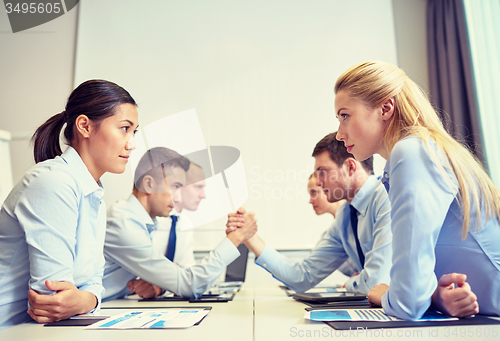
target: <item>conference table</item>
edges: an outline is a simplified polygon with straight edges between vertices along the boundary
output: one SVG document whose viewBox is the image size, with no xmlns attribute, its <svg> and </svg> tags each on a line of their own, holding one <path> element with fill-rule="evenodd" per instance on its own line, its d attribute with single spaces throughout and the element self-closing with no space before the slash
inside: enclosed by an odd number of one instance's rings
<svg viewBox="0 0 500 341">
<path fill-rule="evenodd" d="M 426 340 L 499 340 L 500 325 L 453 326 L 387 329 L 368 329 L 336 330 L 323 323 L 304 319 L 305 305 L 287 296 L 284 290 L 279 287 L 279 283 L 276 281 L 268 283 L 245 283 L 232 301 L 225 303 L 197 303 L 157 301 L 143 302 L 132 299 L 113 300 L 102 304 L 101 315 L 110 316 L 123 313 L 128 310 L 138 310 L 145 308 L 211 306 L 212 310 L 199 325 L 184 329 L 128 330 L 86 330 L 82 327 L 45 327 L 41 324 L 27 323 L 0 330 L 0 341 L 21 340 L 72 341 L 149 340 L 164 338 L 170 340 L 236 340 L 240 341 L 251 340 L 291 340 L 330 339 L 377 340 L 383 339 Z"/>
</svg>

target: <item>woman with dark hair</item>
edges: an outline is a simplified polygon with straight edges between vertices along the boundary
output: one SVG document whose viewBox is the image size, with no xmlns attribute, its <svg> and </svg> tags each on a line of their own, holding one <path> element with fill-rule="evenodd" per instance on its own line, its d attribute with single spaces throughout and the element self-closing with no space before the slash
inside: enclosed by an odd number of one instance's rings
<svg viewBox="0 0 500 341">
<path fill-rule="evenodd" d="M 71 93 L 64 112 L 53 116 L 37 129 L 34 135 L 34 155 L 36 163 L 13 189 L 5 201 L 0 212 L 0 329 L 33 319 L 41 323 L 59 320 L 98 309 L 103 291 L 102 276 L 104 263 L 103 250 L 106 222 L 105 205 L 102 199 L 104 192 L 99 180 L 105 172 L 120 173 L 124 171 L 131 152 L 135 148 L 134 135 L 138 125 L 138 115 L 135 101 L 126 90 L 115 84 L 104 80 L 91 80 L 81 84 Z M 65 125 L 64 134 L 68 147 L 63 153 L 59 143 L 60 133 Z"/>
</svg>

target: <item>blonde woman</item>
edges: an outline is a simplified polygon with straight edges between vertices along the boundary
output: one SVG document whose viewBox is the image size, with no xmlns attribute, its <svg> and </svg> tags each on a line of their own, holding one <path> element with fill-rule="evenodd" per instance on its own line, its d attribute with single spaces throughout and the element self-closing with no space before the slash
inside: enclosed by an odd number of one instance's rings
<svg viewBox="0 0 500 341">
<path fill-rule="evenodd" d="M 370 303 L 383 307 L 386 313 L 405 319 L 419 319 L 430 306 L 453 316 L 464 317 L 479 313 L 489 315 L 500 315 L 500 194 L 476 158 L 463 146 L 448 134 L 434 109 L 422 91 L 402 70 L 391 64 L 380 62 L 366 62 L 351 67 L 338 78 L 335 87 L 335 110 L 340 123 L 337 137 L 359 161 L 378 153 L 387 160 L 382 180 L 390 196 L 393 239 L 393 263 L 390 276 L 390 287 L 384 284 L 375 286 L 369 293 Z"/>
</svg>

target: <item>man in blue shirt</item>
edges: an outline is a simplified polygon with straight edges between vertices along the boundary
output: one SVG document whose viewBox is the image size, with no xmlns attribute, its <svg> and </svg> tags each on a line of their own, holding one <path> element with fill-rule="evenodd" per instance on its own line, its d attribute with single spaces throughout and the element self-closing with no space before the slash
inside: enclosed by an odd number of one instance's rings
<svg viewBox="0 0 500 341">
<path fill-rule="evenodd" d="M 104 249 L 106 261 L 103 282 L 105 289 L 104 300 L 121 298 L 134 291 L 142 297 L 152 297 L 158 294 L 155 290 L 154 286 L 170 291 L 185 297 L 196 298 L 202 295 L 222 273 L 227 266 L 239 256 L 237 245 L 254 235 L 257 229 L 256 221 L 252 213 L 244 213 L 245 225 L 241 230 L 232 232 L 198 265 L 182 268 L 175 264 L 153 246 L 152 237 L 157 227 L 156 216 L 167 216 L 174 207 L 172 197 L 178 196 L 185 181 L 185 172 L 189 166 L 189 160 L 170 149 L 159 147 L 150 150 L 141 158 L 135 172 L 135 180 L 133 192 L 129 199 L 117 202 L 108 210 L 107 227 Z M 140 281 L 134 280 L 140 276 Z"/>
<path fill-rule="evenodd" d="M 333 272 L 350 257 L 361 272 L 351 277 L 345 284 L 347 291 L 368 293 L 373 286 L 389 280 L 392 252 L 392 239 L 390 213 L 390 203 L 383 184 L 373 174 L 373 161 L 372 157 L 360 163 L 347 151 L 343 143 L 336 140 L 336 132 L 324 137 L 316 146 L 313 153 L 318 179 L 317 184 L 322 187 L 330 202 L 335 202 L 343 199 L 347 201 L 339 207 L 335 222 L 308 256 L 301 262 L 293 262 L 266 244 L 256 235 L 244 243 L 256 256 L 256 263 L 268 271 L 276 278 L 298 292 L 303 292 L 313 287 Z M 227 231 L 233 231 L 229 223 Z"/>
<path fill-rule="evenodd" d="M 308 191 L 310 198 L 309 203 L 312 205 L 315 212 L 318 216 L 323 214 L 328 213 L 332 215 L 334 220 L 338 209 L 344 202 L 343 200 L 334 202 L 329 202 L 327 197 L 322 188 L 317 185 L 317 173 L 313 172 L 309 178 L 308 185 Z M 345 275 L 350 277 L 351 276 L 359 274 L 359 269 L 357 269 L 354 263 L 349 258 L 337 269 Z M 328 229 L 322 233 L 320 240 L 328 233 Z"/>
</svg>

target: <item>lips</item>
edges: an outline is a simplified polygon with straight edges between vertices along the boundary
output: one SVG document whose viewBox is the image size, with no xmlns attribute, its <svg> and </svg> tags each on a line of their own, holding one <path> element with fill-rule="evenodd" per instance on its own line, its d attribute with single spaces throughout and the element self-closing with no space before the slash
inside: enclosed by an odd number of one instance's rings
<svg viewBox="0 0 500 341">
<path fill-rule="evenodd" d="M 351 146 L 346 146 L 348 152 L 351 153 L 351 149 L 352 150 L 354 145 L 349 145 Z"/>
</svg>

